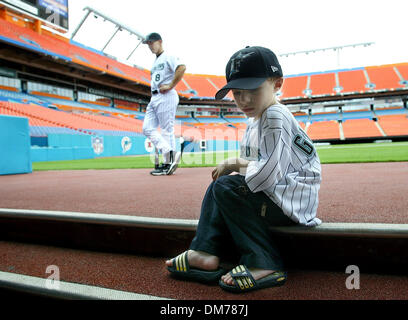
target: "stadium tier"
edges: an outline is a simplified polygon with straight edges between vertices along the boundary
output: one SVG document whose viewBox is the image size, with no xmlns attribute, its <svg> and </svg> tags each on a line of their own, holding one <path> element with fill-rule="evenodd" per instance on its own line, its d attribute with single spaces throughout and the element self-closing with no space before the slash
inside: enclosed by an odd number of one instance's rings
<svg viewBox="0 0 408 320">
<path fill-rule="evenodd" d="M 28 117 L 31 136 L 45 136 L 51 133 L 85 134 L 92 135 L 142 135 L 143 111 L 149 101 L 150 83 L 150 71 L 120 62 L 98 51 L 45 30 L 38 31 L 18 15 L 3 15 L 0 21 L 0 42 L 8 45 L 8 50 L 19 49 L 44 55 L 53 59 L 55 63 L 67 64 L 73 68 L 78 65 L 78 70 L 93 70 L 94 75 L 114 75 L 119 85 L 115 88 L 120 88 L 121 79 L 130 81 L 136 86 L 147 88 L 144 93 L 139 93 L 143 98 L 131 101 L 94 95 L 82 92 L 75 95 L 73 90 L 50 87 L 43 89 L 40 84 L 26 80 L 28 88 L 23 89 L 23 85 L 17 77 L 8 77 L 0 79 L 0 113 Z M 280 95 L 281 101 L 286 104 L 295 103 L 307 103 L 315 99 L 325 101 L 337 96 L 352 99 L 357 95 L 371 97 L 370 94 L 388 92 L 406 92 L 408 88 L 408 62 L 390 65 L 376 66 L 286 76 Z M 358 138 L 396 136 L 408 136 L 407 114 L 406 101 L 403 106 L 379 108 L 367 106 L 362 110 L 345 111 L 340 108 L 331 112 L 316 112 L 311 106 L 308 112 L 299 111 L 294 113 L 296 119 L 313 140 L 344 140 Z M 226 83 L 225 76 L 215 75 L 186 74 L 176 87 L 180 97 L 180 102 L 192 107 L 196 106 L 198 112 L 188 112 L 177 116 L 176 135 L 193 140 L 203 140 L 208 130 L 217 140 L 234 135 L 237 140 L 246 127 L 247 118 L 238 112 L 233 103 L 233 96 L 230 92 L 220 104 L 227 103 L 228 109 L 217 108 L 218 112 L 201 112 L 197 106 L 203 101 L 211 106 L 215 106 L 214 94 Z M 116 90 L 108 85 L 108 90 Z M 48 61 L 39 59 L 40 63 Z"/>
<path fill-rule="evenodd" d="M 142 128 L 144 113 L 126 109 L 108 107 L 95 104 L 74 101 L 67 99 L 45 96 L 40 96 L 5 90 L 0 90 L 0 114 L 22 116 L 29 118 L 30 132 L 31 136 L 46 136 L 50 133 L 58 133 L 98 135 L 124 135 L 137 136 L 142 134 Z M 312 139 L 317 141 L 324 140 L 334 140 L 356 138 L 391 136 L 408 136 L 408 113 L 406 109 L 401 107 L 336 112 L 316 113 L 309 115 L 295 113 L 295 117 Z M 210 134 L 215 134 L 216 138 L 222 138 L 225 133 L 235 129 L 236 140 L 246 127 L 247 118 L 241 115 L 207 116 L 185 116 L 178 115 L 177 120 L 176 131 L 178 136 L 182 136 L 186 139 L 199 141 L 205 137 L 205 130 L 211 130 Z M 373 121 L 378 118 L 378 122 Z"/>
<path fill-rule="evenodd" d="M 341 95 L 389 90 L 408 89 L 408 63 L 370 67 L 345 70 L 339 70 L 327 72 L 306 74 L 294 76 L 286 76 L 281 98 L 283 101 L 287 99 Z M 0 18 L 0 40 L 21 47 L 53 56 L 60 59 L 136 82 L 145 86 L 150 86 L 150 71 L 125 64 L 110 58 L 101 52 L 94 50 L 83 45 L 58 36 L 54 36 L 49 32 L 41 34 L 6 20 Z M 215 92 L 225 84 L 225 77 L 213 75 L 202 75 L 186 74 L 183 80 L 176 87 L 181 97 L 189 99 L 204 99 L 213 100 Z M 232 95 L 228 94 L 227 99 L 232 99 Z"/>
<path fill-rule="evenodd" d="M 129 79 L 138 83 L 148 85 L 150 84 L 150 71 L 129 66 L 119 62 L 93 50 L 85 47 L 80 44 L 70 41 L 61 37 L 57 37 L 47 33 L 43 34 L 39 34 L 29 28 L 23 27 L 0 18 L 0 40 L 31 50 L 50 55 L 56 58 L 81 65 L 117 76 Z"/>
<path fill-rule="evenodd" d="M 142 130 L 144 114 L 139 112 L 131 111 L 124 109 L 110 108 L 106 108 L 95 105 L 54 98 L 50 101 L 46 101 L 50 98 L 38 97 L 22 93 L 12 92 L 4 90 L 0 90 L 0 114 L 24 117 L 29 118 L 30 134 L 33 137 L 44 136 L 57 133 L 64 134 L 79 134 L 113 136 L 142 136 Z M 205 135 L 204 129 L 184 125 L 180 120 L 175 127 L 176 136 L 182 136 L 186 140 L 201 140 Z M 221 136 L 223 133 L 215 133 Z"/>
<path fill-rule="evenodd" d="M 86 134 L 106 134 L 107 132 L 113 134 L 123 134 L 132 135 L 141 134 L 142 122 L 141 120 L 126 118 L 121 118 L 113 116 L 110 117 L 83 113 L 68 113 L 50 109 L 50 108 L 29 104 L 24 104 L 8 102 L 0 102 L 0 113 L 4 114 L 28 117 L 30 127 L 52 127 L 65 128 Z"/>
</svg>

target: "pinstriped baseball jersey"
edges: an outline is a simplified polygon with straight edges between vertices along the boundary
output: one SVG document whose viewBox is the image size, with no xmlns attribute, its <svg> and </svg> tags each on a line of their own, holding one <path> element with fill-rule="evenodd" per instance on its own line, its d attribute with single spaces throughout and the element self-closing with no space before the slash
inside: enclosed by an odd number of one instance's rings
<svg viewBox="0 0 408 320">
<path fill-rule="evenodd" d="M 166 54 L 166 52 L 161 53 L 156 59 L 153 65 L 151 72 L 151 91 L 159 90 L 160 85 L 165 84 L 169 84 L 173 80 L 175 72 L 178 66 L 182 64 L 177 57 L 171 56 Z"/>
<path fill-rule="evenodd" d="M 259 120 L 249 119 L 248 126 L 241 145 L 241 157 L 250 161 L 247 170 L 245 179 L 251 191 L 256 192 L 263 191 L 276 204 L 281 208 L 284 213 L 294 221 L 302 225 L 311 226 L 319 225 L 321 221 L 316 215 L 319 200 L 318 196 L 321 180 L 321 169 L 320 160 L 313 144 L 286 106 L 276 104 L 267 109 Z"/>
<path fill-rule="evenodd" d="M 143 133 L 152 141 L 156 148 L 162 152 L 164 163 L 171 163 L 170 155 L 170 151 L 176 151 L 176 146 L 174 128 L 175 116 L 179 100 L 178 93 L 174 88 L 165 93 L 161 93 L 159 87 L 164 84 L 170 84 L 174 78 L 176 69 L 181 64 L 178 58 L 168 55 L 164 51 L 156 58 L 151 71 L 151 88 L 152 92 L 157 91 L 152 96 L 151 100 L 146 109 L 146 114 L 143 125 Z M 160 126 L 161 132 L 156 129 Z"/>
</svg>

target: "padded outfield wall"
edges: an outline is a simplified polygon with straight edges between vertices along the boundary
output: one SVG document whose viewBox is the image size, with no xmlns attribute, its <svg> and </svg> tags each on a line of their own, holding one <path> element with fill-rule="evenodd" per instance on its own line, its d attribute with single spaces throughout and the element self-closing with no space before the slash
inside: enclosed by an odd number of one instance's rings
<svg viewBox="0 0 408 320">
<path fill-rule="evenodd" d="M 143 136 L 130 137 L 126 136 L 98 136 L 82 135 L 60 134 L 49 134 L 47 140 L 46 147 L 31 146 L 31 158 L 33 162 L 52 161 L 68 160 L 91 159 L 99 157 L 129 156 L 132 155 L 146 155 L 154 152 L 153 146 L 151 142 Z M 215 140 L 205 140 L 201 141 L 185 141 L 183 152 L 222 151 L 233 151 L 239 149 L 239 141 Z M 176 139 L 177 150 L 181 151 L 180 139 Z"/>
<path fill-rule="evenodd" d="M 7 116 L 0 115 L 0 175 L 31 173 L 32 169 L 30 147 L 30 143 L 29 124 L 28 119 L 23 117 Z"/>
<path fill-rule="evenodd" d="M 72 160 L 85 159 L 90 159 L 98 157 L 106 157 L 130 155 L 141 155 L 150 153 L 147 150 L 148 146 L 145 142 L 146 138 L 142 136 L 138 137 L 118 136 L 100 136 L 82 135 L 60 134 L 49 134 L 47 146 L 43 147 L 31 146 L 32 162 L 47 161 Z"/>
</svg>

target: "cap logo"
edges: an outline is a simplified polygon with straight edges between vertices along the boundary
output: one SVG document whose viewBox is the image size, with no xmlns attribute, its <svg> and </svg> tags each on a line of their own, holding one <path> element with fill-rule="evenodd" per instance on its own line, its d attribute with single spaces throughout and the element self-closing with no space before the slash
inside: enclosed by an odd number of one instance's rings
<svg viewBox="0 0 408 320">
<path fill-rule="evenodd" d="M 273 66 L 271 66 L 271 68 L 274 73 L 277 72 L 278 72 L 279 69 L 277 67 Z"/>
<path fill-rule="evenodd" d="M 231 64 L 231 68 L 229 76 L 230 79 L 234 74 L 239 73 L 241 67 L 241 63 L 247 58 L 256 53 L 254 52 L 250 52 L 246 54 L 243 54 L 241 51 L 237 56 L 236 58 L 232 59 Z"/>
</svg>

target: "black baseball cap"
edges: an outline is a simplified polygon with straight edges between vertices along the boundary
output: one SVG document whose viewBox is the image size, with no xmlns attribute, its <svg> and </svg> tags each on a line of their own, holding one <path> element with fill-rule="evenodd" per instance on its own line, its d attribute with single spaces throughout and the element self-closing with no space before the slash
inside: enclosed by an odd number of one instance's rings
<svg viewBox="0 0 408 320">
<path fill-rule="evenodd" d="M 225 97 L 229 90 L 234 89 L 244 89 L 249 90 L 258 88 L 267 79 L 271 77 L 283 77 L 283 73 L 277 57 L 270 49 L 258 46 L 247 47 L 236 52 L 230 59 L 226 67 L 226 74 L 227 84 L 215 94 L 215 98 L 219 100 Z"/>
<path fill-rule="evenodd" d="M 147 44 L 149 42 L 153 42 L 158 40 L 162 40 L 161 36 L 160 35 L 160 34 L 154 32 L 152 33 L 151 33 L 147 35 L 145 41 L 144 39 L 143 44 Z"/>
</svg>

